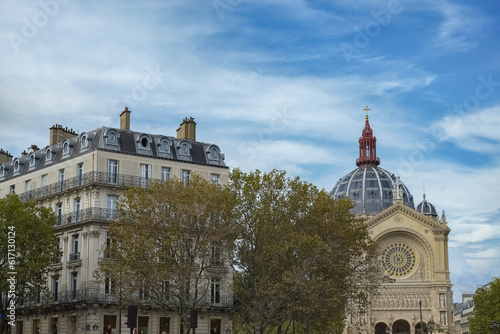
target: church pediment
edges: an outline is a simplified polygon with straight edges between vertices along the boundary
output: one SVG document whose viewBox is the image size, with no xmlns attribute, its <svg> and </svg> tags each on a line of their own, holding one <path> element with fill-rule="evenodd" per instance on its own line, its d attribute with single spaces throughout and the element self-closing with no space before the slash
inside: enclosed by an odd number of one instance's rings
<svg viewBox="0 0 500 334">
<path fill-rule="evenodd" d="M 450 229 L 445 222 L 437 221 L 432 218 L 418 212 L 401 203 L 395 203 L 395 204 L 376 215 L 366 220 L 366 224 L 369 229 L 371 229 L 378 225 L 391 219 L 398 225 L 402 227 L 406 225 L 405 221 L 409 220 L 417 223 L 429 228 L 436 234 L 443 234 L 447 235 L 450 231 Z"/>
</svg>

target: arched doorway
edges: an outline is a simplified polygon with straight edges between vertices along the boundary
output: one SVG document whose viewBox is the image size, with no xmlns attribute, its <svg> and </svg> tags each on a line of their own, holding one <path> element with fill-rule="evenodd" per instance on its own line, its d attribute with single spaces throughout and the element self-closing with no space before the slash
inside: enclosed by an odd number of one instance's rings
<svg viewBox="0 0 500 334">
<path fill-rule="evenodd" d="M 376 324 L 375 329 L 375 334 L 386 334 L 386 331 L 385 331 L 388 327 L 388 325 L 387 324 L 383 322 L 380 322 Z"/>
<path fill-rule="evenodd" d="M 401 319 L 396 321 L 395 321 L 392 327 L 392 334 L 410 334 L 410 324 L 405 320 Z"/>
<path fill-rule="evenodd" d="M 415 333 L 418 334 L 422 334 L 427 333 L 427 326 L 425 322 L 420 322 L 415 325 Z M 422 327 L 422 331 L 421 329 Z"/>
</svg>

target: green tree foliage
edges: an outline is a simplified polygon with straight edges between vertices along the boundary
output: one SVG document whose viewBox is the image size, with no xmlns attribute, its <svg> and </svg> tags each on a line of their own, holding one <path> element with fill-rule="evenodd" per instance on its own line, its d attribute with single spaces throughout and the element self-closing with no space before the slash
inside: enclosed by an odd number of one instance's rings
<svg viewBox="0 0 500 334">
<path fill-rule="evenodd" d="M 490 329 L 490 325 L 492 325 L 494 321 L 500 321 L 500 278 L 495 278 L 493 281 L 484 286 L 477 289 L 473 300 L 474 302 L 474 307 L 473 316 L 469 318 L 470 329 L 472 334 L 500 333 L 500 330 L 497 328 L 492 331 Z"/>
<path fill-rule="evenodd" d="M 153 182 L 146 188 L 133 188 L 126 191 L 118 204 L 118 218 L 110 224 L 111 243 L 104 250 L 111 259 L 102 262 L 94 275 L 99 282 L 111 281 L 118 289 L 121 296 L 129 296 L 133 299 L 125 302 L 136 303 L 134 296 L 142 295 L 146 299 L 139 302 L 167 311 L 177 313 L 184 324 L 188 323 L 188 316 L 191 309 L 198 309 L 211 301 L 210 279 L 215 275 L 210 269 L 224 263 L 229 264 L 236 234 L 236 228 L 233 217 L 235 199 L 228 188 L 219 186 L 195 174 L 190 180 L 188 186 L 176 179 L 165 182 Z M 190 326 L 183 326 L 186 333 Z"/>
<path fill-rule="evenodd" d="M 235 331 L 248 333 L 293 332 L 297 331 L 305 333 L 329 332 L 340 333 L 344 324 L 346 305 L 354 300 L 357 307 L 366 305 L 367 295 L 378 283 L 382 277 L 375 244 L 371 240 L 363 223 L 350 213 L 352 202 L 345 200 L 335 201 L 329 193 L 299 179 L 289 179 L 284 172 L 275 170 L 263 174 L 258 171 L 247 174 L 237 169 L 231 173 L 231 187 L 239 199 L 237 210 L 241 233 L 236 243 L 234 284 L 236 297 L 240 305 L 235 320 Z"/>
<path fill-rule="evenodd" d="M 36 299 L 47 289 L 46 283 L 50 262 L 56 256 L 60 256 L 58 243 L 59 242 L 53 231 L 53 227 L 56 221 L 56 217 L 50 208 L 37 206 L 34 201 L 22 202 L 17 195 L 8 195 L 0 200 L 0 292 L 5 293 L 4 298 L 0 298 L 0 309 L 3 316 L 0 322 L 0 333 L 4 333 L 7 325 L 13 319 L 8 317 L 12 312 L 7 308 L 14 308 L 10 305 L 15 305 L 16 313 L 23 301 Z"/>
</svg>

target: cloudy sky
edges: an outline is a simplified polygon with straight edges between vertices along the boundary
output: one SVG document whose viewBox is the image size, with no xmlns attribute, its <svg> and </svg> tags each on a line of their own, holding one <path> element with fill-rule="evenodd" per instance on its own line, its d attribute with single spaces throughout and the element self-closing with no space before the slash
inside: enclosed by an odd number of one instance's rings
<svg viewBox="0 0 500 334">
<path fill-rule="evenodd" d="M 43 148 L 49 141 L 49 127 L 57 123 L 81 132 L 104 126 L 119 127 L 119 115 L 126 105 L 132 112 L 132 130 L 173 136 L 183 117 L 193 116 L 197 123 L 197 140 L 218 144 L 225 153 L 228 165 L 246 170 L 279 168 L 330 191 L 338 179 L 355 168 L 358 140 L 364 125 L 365 107 L 370 107 L 370 122 L 376 135 L 381 166 L 401 176 L 418 203 L 422 197 L 424 185 L 428 200 L 446 212 L 450 228 L 450 262 L 455 299 L 500 275 L 500 94 L 500 3 L 496 1 L 364 0 L 203 0 L 135 1 L 18 0 L 0 2 L 0 147 L 16 156 L 33 143 Z"/>
</svg>

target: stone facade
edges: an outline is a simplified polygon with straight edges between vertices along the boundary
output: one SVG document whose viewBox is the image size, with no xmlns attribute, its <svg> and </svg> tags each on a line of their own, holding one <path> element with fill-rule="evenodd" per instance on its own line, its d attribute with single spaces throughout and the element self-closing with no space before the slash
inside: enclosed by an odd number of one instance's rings
<svg viewBox="0 0 500 334">
<path fill-rule="evenodd" d="M 130 131 L 130 112 L 128 108 L 121 114 L 121 128 L 105 127 L 79 134 L 57 125 L 50 129 L 51 144 L 40 150 L 34 146 L 20 157 L 14 158 L 6 153 L 1 155 L 6 159 L 0 163 L 0 196 L 16 192 L 22 200 L 34 199 L 41 205 L 53 208 L 58 219 L 53 229 L 59 240 L 63 256 L 52 263 L 48 285 L 49 293 L 19 307 L 16 333 L 72 334 L 89 333 L 113 334 L 118 332 L 121 317 L 122 334 L 130 333 L 125 324 L 127 311 L 117 308 L 118 297 L 110 284 L 97 284 L 92 274 L 106 256 L 100 249 L 109 241 L 108 228 L 110 219 L 116 216 L 116 202 L 128 187 L 145 186 L 152 180 L 166 180 L 174 176 L 187 182 L 191 175 L 198 174 L 220 184 L 227 184 L 229 171 L 218 146 L 196 141 L 194 119 L 186 118 L 180 126 L 176 137 Z M 206 300 L 199 311 L 197 334 L 221 333 L 231 329 L 233 309 L 232 282 L 232 270 L 229 261 L 217 261 L 211 269 L 211 278 L 217 277 L 216 285 L 217 297 L 207 295 Z M 177 315 L 143 307 L 139 301 L 139 334 L 167 334 L 180 333 L 181 327 Z"/>
<path fill-rule="evenodd" d="M 426 328 L 428 323 L 433 322 L 448 329 L 450 333 L 454 333 L 452 303 L 452 296 L 448 257 L 448 235 L 450 231 L 444 214 L 439 218 L 433 205 L 424 198 L 415 211 L 412 194 L 397 176 L 379 167 L 380 160 L 376 155 L 376 141 L 367 116 L 364 129 L 360 138 L 360 154 L 356 162 L 358 168 L 340 179 L 331 192 L 337 198 L 350 197 L 355 205 L 353 211 L 365 221 L 371 238 L 380 246 L 380 263 L 386 273 L 390 278 L 390 283 L 383 284 L 374 295 L 370 296 L 368 309 L 349 314 L 345 333 L 368 333 L 383 334 L 389 329 L 391 333 L 406 334 L 415 334 L 420 327 Z"/>
</svg>

